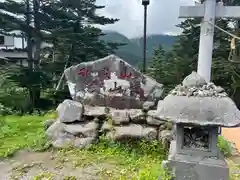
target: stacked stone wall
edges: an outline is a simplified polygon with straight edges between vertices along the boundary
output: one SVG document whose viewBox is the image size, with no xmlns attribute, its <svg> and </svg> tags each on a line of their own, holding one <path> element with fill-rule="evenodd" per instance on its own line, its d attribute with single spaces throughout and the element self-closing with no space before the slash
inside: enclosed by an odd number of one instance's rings
<svg viewBox="0 0 240 180">
<path fill-rule="evenodd" d="M 83 105 L 79 102 L 70 100 L 66 100 L 60 104 L 57 109 L 58 117 L 54 120 L 48 120 L 46 123 L 46 134 L 54 147 L 62 148 L 70 145 L 77 148 L 83 148 L 93 143 L 95 143 L 99 136 L 104 136 L 111 140 L 118 141 L 128 139 L 154 141 L 159 140 L 157 141 L 169 142 L 172 138 L 172 125 L 168 122 L 166 122 L 153 116 L 156 112 L 156 110 L 149 110 L 149 105 L 147 102 L 144 109 L 122 109 L 108 108 L 101 106 L 97 106 Z"/>
</svg>

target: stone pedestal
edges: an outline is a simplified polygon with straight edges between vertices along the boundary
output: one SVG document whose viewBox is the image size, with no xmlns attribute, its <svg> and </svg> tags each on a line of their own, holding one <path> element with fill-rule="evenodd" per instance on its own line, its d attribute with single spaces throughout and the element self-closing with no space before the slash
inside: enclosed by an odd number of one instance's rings
<svg viewBox="0 0 240 180">
<path fill-rule="evenodd" d="M 218 127 L 185 126 L 184 124 L 180 124 L 176 126 L 176 132 L 177 136 L 176 140 L 171 142 L 168 160 L 168 168 L 173 171 L 174 176 L 174 180 L 229 180 L 229 170 L 228 165 L 225 161 L 223 156 L 217 147 L 217 139 Z"/>
<path fill-rule="evenodd" d="M 156 116 L 161 119 L 173 122 L 176 126 L 176 141 L 172 142 L 167 164 L 171 170 L 173 170 L 175 174 L 175 180 L 229 180 L 229 171 L 228 166 L 217 147 L 218 136 L 220 127 L 235 127 L 240 125 L 240 112 L 233 101 L 228 96 L 224 89 L 211 82 L 207 83 L 203 77 L 194 72 L 193 72 L 184 79 L 182 83 L 174 88 L 170 93 L 158 106 Z"/>
<path fill-rule="evenodd" d="M 176 152 L 176 141 L 172 141 L 170 148 L 168 160 L 168 167 L 173 171 L 174 175 L 174 180 L 228 180 L 229 178 L 229 169 L 227 164 L 224 159 L 224 157 L 219 154 L 219 157 L 213 157 L 195 156 L 184 154 L 180 154 Z"/>
</svg>

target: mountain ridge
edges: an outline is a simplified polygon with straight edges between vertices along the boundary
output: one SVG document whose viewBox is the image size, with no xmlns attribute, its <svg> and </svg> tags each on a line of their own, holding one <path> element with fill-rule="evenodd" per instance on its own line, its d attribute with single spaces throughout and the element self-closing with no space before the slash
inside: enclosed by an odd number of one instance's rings
<svg viewBox="0 0 240 180">
<path fill-rule="evenodd" d="M 143 58 L 143 37 L 140 37 L 128 38 L 120 33 L 115 31 L 107 30 L 108 31 L 104 31 L 104 35 L 100 39 L 105 41 L 108 42 L 113 42 L 117 43 L 126 44 L 127 45 L 120 46 L 115 52 L 115 54 L 125 60 L 132 65 L 136 66 L 137 65 L 141 63 Z M 167 50 L 170 49 L 175 42 L 177 38 L 177 36 L 171 35 L 158 34 L 154 34 L 152 35 L 148 35 L 147 38 L 147 51 L 146 55 L 148 60 L 152 58 L 155 49 L 160 46 L 161 44 L 163 48 Z"/>
</svg>

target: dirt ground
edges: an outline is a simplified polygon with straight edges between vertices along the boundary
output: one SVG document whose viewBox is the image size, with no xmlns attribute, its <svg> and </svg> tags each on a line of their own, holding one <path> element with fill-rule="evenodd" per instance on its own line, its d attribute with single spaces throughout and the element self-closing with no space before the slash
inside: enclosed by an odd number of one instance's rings
<svg viewBox="0 0 240 180">
<path fill-rule="evenodd" d="M 222 128 L 222 134 L 227 140 L 235 143 L 237 148 L 238 148 L 239 153 L 240 151 L 240 128 Z"/>
<path fill-rule="evenodd" d="M 107 164 L 100 164 L 96 165 L 94 163 L 85 167 L 77 167 L 73 166 L 70 162 L 62 162 L 57 155 L 53 152 L 38 152 L 20 151 L 13 157 L 8 159 L 0 160 L 0 180 L 102 180 L 103 178 L 101 175 L 102 169 L 110 169 L 108 170 L 114 169 L 113 165 Z M 240 156 L 238 157 L 234 157 L 228 160 L 229 165 L 232 166 L 232 164 L 239 166 L 240 164 Z M 233 171 L 239 174 L 238 169 Z"/>
<path fill-rule="evenodd" d="M 0 180 L 46 180 L 50 177 L 55 180 L 96 180 L 101 178 L 98 174 L 102 171 L 101 170 L 98 163 L 98 166 L 93 164 L 90 166 L 82 168 L 80 167 L 75 167 L 71 164 L 67 162 L 60 162 L 58 158 L 51 152 L 32 152 L 22 151 L 18 153 L 12 158 L 0 161 Z M 107 166 L 108 165 L 102 164 L 101 167 Z M 71 179 L 70 176 L 74 176 Z"/>
</svg>

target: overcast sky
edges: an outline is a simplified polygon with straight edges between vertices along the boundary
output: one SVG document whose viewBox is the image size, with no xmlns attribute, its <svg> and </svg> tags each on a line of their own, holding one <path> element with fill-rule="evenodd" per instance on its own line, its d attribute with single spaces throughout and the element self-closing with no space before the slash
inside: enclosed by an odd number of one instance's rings
<svg viewBox="0 0 240 180">
<path fill-rule="evenodd" d="M 143 9 L 144 9 L 141 3 L 142 0 L 96 0 L 97 4 L 107 6 L 98 12 L 101 16 L 102 15 L 109 17 L 121 19 L 114 24 L 101 27 L 101 28 L 109 30 L 113 30 L 118 32 L 130 38 L 142 36 L 143 32 L 143 19 L 144 21 L 143 14 L 144 16 Z M 176 34 L 180 32 L 180 31 L 175 25 L 179 23 L 181 19 L 178 19 L 178 14 L 180 5 L 193 5 L 195 0 L 150 0 L 150 4 L 148 7 L 147 32 L 147 34 Z M 21 39 L 15 37 L 15 47 L 21 48 Z"/>
<path fill-rule="evenodd" d="M 132 37 L 141 36 L 143 32 L 143 7 L 141 4 L 141 0 L 96 0 L 98 5 L 105 5 L 106 7 L 98 13 L 106 16 L 120 19 L 121 20 L 112 25 L 105 26 L 104 29 L 114 30 L 120 32 L 128 37 Z M 148 7 L 148 17 L 147 30 L 148 34 L 164 34 L 175 33 L 173 34 L 179 33 L 179 29 L 174 26 L 179 23 L 180 20 L 178 19 L 179 7 L 181 5 L 193 5 L 195 1 L 191 0 L 150 0 L 150 4 Z"/>
</svg>

